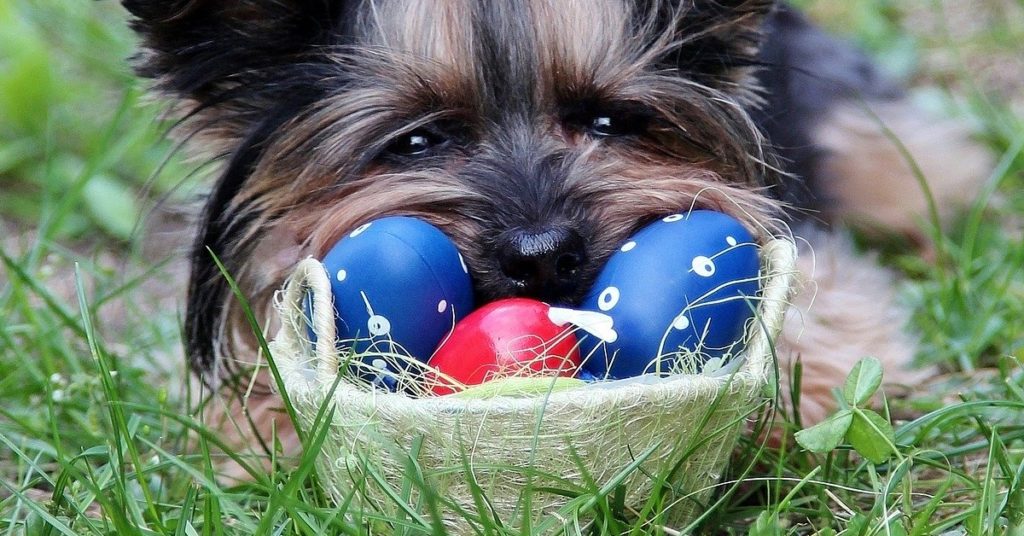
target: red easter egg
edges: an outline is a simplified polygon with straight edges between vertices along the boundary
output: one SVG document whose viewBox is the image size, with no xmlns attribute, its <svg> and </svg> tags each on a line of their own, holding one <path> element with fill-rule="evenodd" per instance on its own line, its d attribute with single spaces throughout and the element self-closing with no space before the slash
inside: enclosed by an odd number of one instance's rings
<svg viewBox="0 0 1024 536">
<path fill-rule="evenodd" d="M 491 303 L 476 310 L 457 324 L 451 334 L 436 351 L 428 363 L 441 373 L 465 385 L 475 385 L 503 377 L 553 375 L 570 377 L 574 376 L 580 364 L 577 340 L 571 325 L 561 326 L 554 323 L 549 317 L 550 306 L 538 301 L 520 298 L 512 298 Z M 450 394 L 459 389 L 444 378 L 430 378 L 433 392 L 438 395 Z"/>
</svg>

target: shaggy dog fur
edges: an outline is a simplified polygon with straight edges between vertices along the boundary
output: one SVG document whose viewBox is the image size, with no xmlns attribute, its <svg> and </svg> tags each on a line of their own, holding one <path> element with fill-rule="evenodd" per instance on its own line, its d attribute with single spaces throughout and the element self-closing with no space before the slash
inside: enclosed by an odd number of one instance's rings
<svg viewBox="0 0 1024 536">
<path fill-rule="evenodd" d="M 223 161 L 223 171 L 209 195 L 193 251 L 186 329 L 189 360 L 208 385 L 238 393 L 224 415 L 243 444 L 254 433 L 236 417 L 245 414 L 264 439 L 278 417 L 275 398 L 260 387 L 259 358 L 234 300 L 210 253 L 217 254 L 274 330 L 270 299 L 300 258 L 322 255 L 338 237 L 371 219 L 394 214 L 414 215 L 442 228 L 455 242 L 469 265 L 480 302 L 521 294 L 571 306 L 578 301 L 616 245 L 654 218 L 693 206 L 729 212 L 764 237 L 790 227 L 806 242 L 801 268 L 804 282 L 779 346 L 784 372 L 796 358 L 804 362 L 800 413 L 805 423 L 820 420 L 833 405 L 831 391 L 858 358 L 874 354 L 885 364 L 889 382 L 916 381 L 922 373 L 906 371 L 915 350 L 914 338 L 903 331 L 907 316 L 893 297 L 893 278 L 869 257 L 855 255 L 837 225 L 864 224 L 915 236 L 926 205 L 906 153 L 918 162 L 943 213 L 968 199 L 988 162 L 961 127 L 923 116 L 859 51 L 823 33 L 786 5 L 760 0 L 123 0 L 144 43 L 137 70 L 175 103 L 181 131 L 210 156 Z M 560 267 L 546 278 L 510 269 L 509 255 L 542 242 Z M 287 438 L 287 422 L 275 423 Z"/>
</svg>

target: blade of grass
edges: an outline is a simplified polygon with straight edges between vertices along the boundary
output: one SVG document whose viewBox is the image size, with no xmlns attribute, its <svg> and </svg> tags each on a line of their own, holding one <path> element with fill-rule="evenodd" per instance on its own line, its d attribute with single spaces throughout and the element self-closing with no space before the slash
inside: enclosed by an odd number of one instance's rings
<svg viewBox="0 0 1024 536">
<path fill-rule="evenodd" d="M 75 275 L 76 287 L 83 325 L 92 357 L 99 368 L 102 387 L 107 404 L 108 415 L 112 423 L 114 435 L 113 439 L 118 466 L 122 467 L 129 461 L 133 464 L 139 474 L 143 474 L 143 467 L 125 416 L 120 407 L 116 402 L 120 400 L 120 393 L 117 383 L 114 379 L 107 358 L 98 341 L 92 321 L 92 314 L 86 298 L 86 294 L 82 277 L 76 265 Z M 160 517 L 156 510 L 155 502 L 148 486 L 144 482 L 139 482 L 148 509 L 153 521 L 159 526 Z M 118 491 L 127 507 L 130 503 L 125 472 L 118 470 Z M 129 460 L 126 461 L 123 449 L 127 449 Z"/>
<path fill-rule="evenodd" d="M 62 521 L 56 517 L 52 515 L 44 508 L 10 484 L 0 479 L 0 485 L 19 500 L 19 504 L 24 504 L 37 515 L 45 521 L 47 525 L 54 528 L 66 536 L 80 536 Z"/>
<path fill-rule="evenodd" d="M 282 397 L 284 406 L 290 420 L 293 424 L 299 439 L 306 449 L 306 435 L 301 426 L 300 421 L 288 394 L 282 377 L 270 350 L 262 328 L 251 308 L 247 298 L 243 293 L 236 281 L 216 254 L 208 247 L 207 252 L 213 259 L 221 274 L 225 278 L 238 302 L 253 334 L 257 339 L 260 350 L 266 358 L 270 370 L 279 393 Z"/>
</svg>

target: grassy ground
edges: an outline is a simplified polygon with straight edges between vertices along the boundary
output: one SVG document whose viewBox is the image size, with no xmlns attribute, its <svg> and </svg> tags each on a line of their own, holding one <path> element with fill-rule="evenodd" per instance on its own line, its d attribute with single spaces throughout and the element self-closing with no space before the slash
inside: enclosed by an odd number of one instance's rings
<svg viewBox="0 0 1024 536">
<path fill-rule="evenodd" d="M 352 517 L 326 500 L 306 464 L 259 474 L 251 484 L 232 486 L 216 483 L 206 452 L 216 440 L 186 411 L 196 390 L 187 384 L 179 358 L 177 282 L 182 274 L 176 256 L 185 225 L 160 207 L 180 207 L 197 188 L 197 166 L 184 162 L 162 138 L 156 108 L 140 106 L 140 92 L 123 61 L 134 45 L 113 2 L 0 1 L 0 500 L 0 534 L 211 534 L 436 533 L 428 516 L 383 517 L 367 510 Z M 750 534 L 1024 534 L 1024 387 L 1020 360 L 1024 358 L 1024 154 L 1024 4 L 1017 0 L 952 1 L 806 0 L 800 2 L 825 24 L 861 42 L 898 76 L 936 88 L 915 93 L 924 105 L 970 119 L 1000 160 L 975 208 L 943 236 L 935 263 L 889 249 L 885 260 L 905 275 L 904 298 L 915 310 L 914 327 L 922 336 L 921 362 L 939 365 L 946 374 L 898 401 L 874 427 L 805 434 L 803 439 L 819 441 L 820 455 L 800 448 L 790 440 L 771 450 L 745 439 L 722 489 L 729 492 L 706 511 L 703 532 Z M 616 508 L 615 496 L 584 488 L 586 511 L 601 521 L 588 530 L 675 533 Z M 850 422 L 873 420 L 854 403 Z M 481 533 L 506 533 L 493 522 L 481 522 Z M 156 227 L 144 232 L 139 224 L 146 216 Z"/>
</svg>

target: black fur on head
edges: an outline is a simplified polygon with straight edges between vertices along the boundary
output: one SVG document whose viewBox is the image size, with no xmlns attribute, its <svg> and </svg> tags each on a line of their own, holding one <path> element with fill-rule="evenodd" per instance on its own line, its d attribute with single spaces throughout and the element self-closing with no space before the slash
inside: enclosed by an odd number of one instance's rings
<svg viewBox="0 0 1024 536">
<path fill-rule="evenodd" d="M 758 100 L 751 76 L 763 21 L 775 4 L 767 0 L 123 0 L 144 40 L 138 71 L 180 103 L 180 113 L 192 135 L 227 164 L 209 198 L 195 246 L 186 325 L 189 354 L 196 371 L 213 371 L 222 355 L 240 356 L 245 340 L 232 331 L 237 319 L 232 297 L 209 252 L 216 253 L 252 299 L 265 306 L 294 263 L 306 255 L 321 255 L 344 233 L 360 223 L 388 214 L 413 214 L 441 227 L 456 242 L 470 267 L 480 300 L 523 294 L 569 303 L 578 300 L 611 251 L 633 231 L 657 216 L 698 205 L 734 213 L 755 229 L 778 208 L 762 189 L 778 178 L 745 107 Z M 552 286 L 521 275 L 518 254 L 535 246 L 573 249 L 544 251 L 564 277 Z"/>
</svg>

